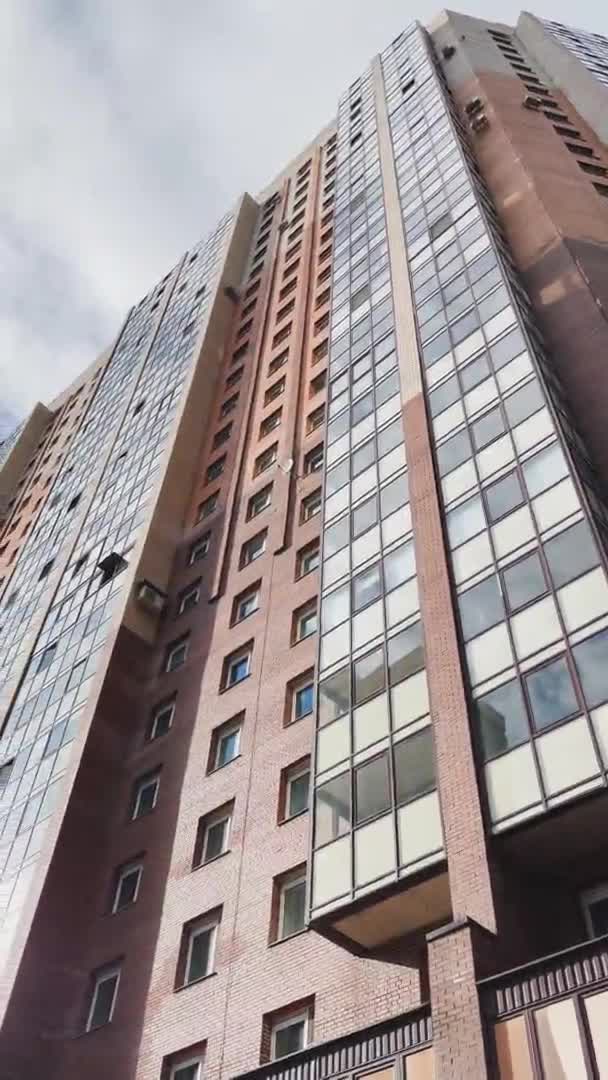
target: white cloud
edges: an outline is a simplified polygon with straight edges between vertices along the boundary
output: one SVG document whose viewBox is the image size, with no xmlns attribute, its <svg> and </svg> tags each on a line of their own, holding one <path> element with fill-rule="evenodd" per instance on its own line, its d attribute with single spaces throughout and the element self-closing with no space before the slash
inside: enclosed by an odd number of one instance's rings
<svg viewBox="0 0 608 1080">
<path fill-rule="evenodd" d="M 419 0 L 407 10 L 400 0 L 232 0 L 103 0 L 5 0 L 0 7 L 0 33 L 4 46 L 0 77 L 0 158 L 0 402 L 23 414 L 37 399 L 49 400 L 110 341 L 126 311 L 175 261 L 184 249 L 206 233 L 242 190 L 259 191 L 332 117 L 339 94 L 366 64 L 413 16 L 427 21 L 436 11 Z M 600 31 L 607 18 L 591 0 L 582 0 L 575 16 L 580 23 Z M 536 11 L 567 21 L 570 12 L 565 0 L 543 1 Z M 519 10 L 512 0 L 503 0 L 494 15 L 514 22 Z M 487 14 L 480 0 L 465 5 L 472 14 Z"/>
</svg>

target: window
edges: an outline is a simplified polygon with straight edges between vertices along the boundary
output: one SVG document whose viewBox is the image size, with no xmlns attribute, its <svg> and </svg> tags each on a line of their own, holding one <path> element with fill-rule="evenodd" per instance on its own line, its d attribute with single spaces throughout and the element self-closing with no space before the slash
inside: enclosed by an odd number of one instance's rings
<svg viewBox="0 0 608 1080">
<path fill-rule="evenodd" d="M 380 647 L 367 654 L 354 663 L 354 690 L 355 700 L 358 704 L 380 692 L 385 687 L 384 650 Z"/>
<path fill-rule="evenodd" d="M 247 521 L 259 514 L 271 504 L 272 496 L 272 484 L 268 484 L 249 498 L 247 510 Z"/>
<path fill-rule="evenodd" d="M 168 733 L 172 725 L 175 709 L 175 697 L 160 703 L 153 709 L 147 736 L 149 742 Z"/>
<path fill-rule="evenodd" d="M 285 786 L 282 819 L 288 820 L 308 810 L 309 805 L 310 771 L 309 759 L 296 766 L 292 766 L 285 771 Z"/>
<path fill-rule="evenodd" d="M 318 787 L 315 794 L 315 845 L 319 846 L 339 837 L 349 831 L 351 815 L 350 786 L 350 774 L 346 772 Z"/>
<path fill-rule="evenodd" d="M 240 568 L 248 565 L 264 554 L 266 546 L 266 529 L 248 540 L 242 545 L 240 559 Z"/>
<path fill-rule="evenodd" d="M 135 785 L 131 817 L 134 820 L 152 811 L 155 807 L 157 802 L 160 779 L 159 772 L 155 771 L 146 775 L 138 780 Z"/>
<path fill-rule="evenodd" d="M 280 368 L 286 364 L 289 354 L 288 349 L 271 360 L 268 369 L 268 375 L 271 376 L 275 374 Z"/>
<path fill-rule="evenodd" d="M 117 994 L 120 977 L 120 969 L 117 965 L 113 967 L 102 969 L 93 975 L 93 989 L 85 1028 L 87 1032 L 94 1030 L 108 1023 L 112 1020 Z"/>
<path fill-rule="evenodd" d="M 182 614 L 194 607 L 198 604 L 200 597 L 200 580 L 185 588 L 179 595 L 178 608 L 178 614 Z"/>
<path fill-rule="evenodd" d="M 295 1014 L 285 1019 L 275 1019 L 271 1026 L 271 1056 L 273 1060 L 301 1050 L 308 1045 L 310 1037 L 310 1015 L 307 1011 L 300 1014 Z"/>
<path fill-rule="evenodd" d="M 323 465 L 324 453 L 324 448 L 323 443 L 321 443 L 306 454 L 304 458 L 304 474 L 308 475 L 321 469 Z"/>
<path fill-rule="evenodd" d="M 226 459 L 226 455 L 223 455 L 210 464 L 207 469 L 205 475 L 205 482 L 208 483 L 218 479 L 224 470 Z"/>
<path fill-rule="evenodd" d="M 189 634 L 168 645 L 165 656 L 164 669 L 166 673 L 174 671 L 181 667 L 185 662 L 187 657 L 189 644 Z"/>
<path fill-rule="evenodd" d="M 243 714 L 239 715 L 217 728 L 212 735 L 209 766 L 208 771 L 213 771 L 224 766 L 239 756 Z"/>
<path fill-rule="evenodd" d="M 278 398 L 285 390 L 286 380 L 285 375 L 269 387 L 264 396 L 264 407 Z"/>
<path fill-rule="evenodd" d="M 168 1076 L 168 1080 L 202 1080 L 202 1063 L 200 1059 L 188 1061 L 173 1066 Z"/>
<path fill-rule="evenodd" d="M 234 803 L 230 802 L 201 818 L 198 825 L 194 856 L 193 866 L 197 867 L 213 860 L 229 850 L 230 830 Z"/>
<path fill-rule="evenodd" d="M 232 426 L 232 422 L 219 429 L 216 433 L 213 439 L 212 448 L 217 449 L 227 441 L 230 437 Z"/>
<path fill-rule="evenodd" d="M 220 416 L 223 418 L 231 413 L 236 407 L 239 396 L 239 394 L 237 393 L 225 400 L 222 404 L 220 411 Z M 243 369 L 241 368 L 230 376 L 227 382 L 227 385 L 233 385 L 240 378 Z"/>
<path fill-rule="evenodd" d="M 564 658 L 559 658 L 528 674 L 525 678 L 535 729 L 541 730 L 577 712 L 579 708 L 567 663 Z"/>
<path fill-rule="evenodd" d="M 182 951 L 185 956 L 181 980 L 178 974 L 178 985 L 189 985 L 205 977 L 213 972 L 214 968 L 216 938 L 219 921 L 219 912 L 186 925 L 183 932 Z"/>
<path fill-rule="evenodd" d="M 277 940 L 282 940 L 304 929 L 305 925 L 306 903 L 306 872 L 303 867 L 277 880 L 276 885 L 278 892 L 278 925 Z"/>
<path fill-rule="evenodd" d="M 278 449 L 278 444 L 274 442 L 274 444 L 258 455 L 255 461 L 254 472 L 254 476 L 258 475 L 262 472 L 269 468 L 276 462 Z"/>
<path fill-rule="evenodd" d="M 188 564 L 192 565 L 196 562 L 204 558 L 208 552 L 210 544 L 210 533 L 207 533 L 192 544 L 189 551 Z"/>
<path fill-rule="evenodd" d="M 308 521 L 319 513 L 321 509 L 321 490 L 320 488 L 303 498 L 301 504 L 300 519 L 301 523 Z"/>
<path fill-rule="evenodd" d="M 504 619 L 504 607 L 502 597 L 496 576 L 492 575 L 484 580 L 474 587 L 459 595 L 458 602 L 461 624 L 464 640 L 467 641 Z"/>
<path fill-rule="evenodd" d="M 324 371 L 311 380 L 309 388 L 309 395 L 312 397 L 319 393 L 325 388 L 327 381 L 327 375 L 326 371 Z"/>
<path fill-rule="evenodd" d="M 435 776 L 431 730 L 430 726 L 396 744 L 394 752 L 396 795 L 397 803 L 401 804 L 419 797 L 435 787 Z"/>
<path fill-rule="evenodd" d="M 325 416 L 325 406 L 321 405 L 310 413 L 307 418 L 306 425 L 306 430 L 309 434 L 323 424 Z"/>
<path fill-rule="evenodd" d="M 510 610 L 514 611 L 547 592 L 547 585 L 544 572 L 538 552 L 534 552 L 524 558 L 504 569 L 502 576 L 504 590 Z"/>
<path fill-rule="evenodd" d="M 223 689 L 230 688 L 248 677 L 251 669 L 252 645 L 248 645 L 234 653 L 229 655 L 224 662 L 224 667 L 222 685 Z"/>
<path fill-rule="evenodd" d="M 244 368 L 240 367 L 229 375 L 226 381 L 225 385 L 225 389 L 228 390 L 239 382 L 243 374 Z M 238 401 L 238 394 L 234 396 Z"/>
<path fill-rule="evenodd" d="M 561 532 L 556 536 L 545 542 L 544 549 L 553 582 L 557 589 L 598 564 L 599 559 L 596 547 L 588 522 L 582 521 Z"/>
<path fill-rule="evenodd" d="M 116 881 L 112 906 L 112 913 L 116 913 L 133 904 L 137 899 L 143 868 L 141 862 L 135 862 L 126 865 L 119 869 L 116 876 Z"/>
<path fill-rule="evenodd" d="M 197 515 L 197 522 L 199 522 L 212 514 L 216 509 L 218 502 L 219 492 L 214 492 L 199 504 Z"/>
<path fill-rule="evenodd" d="M 260 582 L 257 583 L 238 595 L 233 602 L 232 619 L 233 624 L 241 621 L 259 609 L 259 598 Z"/>
<path fill-rule="evenodd" d="M 262 438 L 278 427 L 281 424 L 282 408 L 279 408 L 264 419 L 260 425 L 259 437 Z"/>
<path fill-rule="evenodd" d="M 605 882 L 585 891 L 581 895 L 581 901 L 587 930 L 589 937 L 593 938 L 608 934 L 608 883 Z"/>
<path fill-rule="evenodd" d="M 607 177 L 608 175 L 608 169 L 604 167 L 581 161 L 576 161 L 580 169 L 589 174 L 598 176 Z"/>
<path fill-rule="evenodd" d="M 290 719 L 293 723 L 307 716 L 312 714 L 314 703 L 314 686 L 312 681 L 307 681 L 302 685 L 294 687 L 292 691 L 292 703 L 290 715 Z"/>
<path fill-rule="evenodd" d="M 51 664 L 54 658 L 57 647 L 57 643 L 55 642 L 45 648 L 39 657 L 38 664 L 36 670 L 36 674 L 39 674 L 47 669 Z"/>
<path fill-rule="evenodd" d="M 319 565 L 319 545 L 318 541 L 313 541 L 297 553 L 296 564 L 296 576 L 299 578 L 317 569 Z"/>
<path fill-rule="evenodd" d="M 389 766 L 387 753 L 383 753 L 359 766 L 355 771 L 354 777 L 355 791 L 355 821 L 359 823 L 386 811 L 390 805 Z"/>
<path fill-rule="evenodd" d="M 519 679 L 513 679 L 475 701 L 479 735 L 483 760 L 487 761 L 527 740 L 529 736 L 527 715 Z"/>
<path fill-rule="evenodd" d="M 292 641 L 298 642 L 311 635 L 317 633 L 317 603 L 316 598 L 294 612 L 292 630 Z"/>
<path fill-rule="evenodd" d="M 524 498 L 518 474 L 515 470 L 494 484 L 484 489 L 484 493 L 488 517 L 492 524 L 523 503 Z"/>
</svg>

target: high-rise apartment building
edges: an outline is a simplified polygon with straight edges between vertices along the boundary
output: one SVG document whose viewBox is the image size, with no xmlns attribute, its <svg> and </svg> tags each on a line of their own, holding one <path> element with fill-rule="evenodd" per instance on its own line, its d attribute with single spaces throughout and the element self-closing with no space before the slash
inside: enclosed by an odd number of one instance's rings
<svg viewBox="0 0 608 1080">
<path fill-rule="evenodd" d="M 399 35 L 341 97 L 335 121 L 256 199 L 248 195 L 129 313 L 113 345 L 59 399 L 37 408 L 0 450 L 0 679 L 2 1080 L 404 1080 L 608 1077 L 608 437 L 608 129 L 608 39 L 522 14 L 515 28 L 444 11 L 428 30 L 415 24 Z"/>
</svg>

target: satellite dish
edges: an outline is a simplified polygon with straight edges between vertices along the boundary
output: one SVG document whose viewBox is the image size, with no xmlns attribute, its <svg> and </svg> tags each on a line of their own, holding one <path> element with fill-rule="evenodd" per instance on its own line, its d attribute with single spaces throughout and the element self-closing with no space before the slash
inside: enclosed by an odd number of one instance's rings
<svg viewBox="0 0 608 1080">
<path fill-rule="evenodd" d="M 291 472 L 292 468 L 293 468 L 294 462 L 293 458 L 289 458 L 285 463 L 279 463 L 279 466 L 283 472 L 287 474 Z"/>
</svg>

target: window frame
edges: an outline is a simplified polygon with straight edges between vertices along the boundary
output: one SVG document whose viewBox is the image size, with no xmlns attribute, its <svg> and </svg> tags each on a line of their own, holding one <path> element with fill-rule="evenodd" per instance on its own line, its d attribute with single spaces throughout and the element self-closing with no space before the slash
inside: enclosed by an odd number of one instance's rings
<svg viewBox="0 0 608 1080">
<path fill-rule="evenodd" d="M 281 822 L 285 822 L 290 821 L 310 811 L 311 778 L 311 763 L 309 757 L 300 762 L 288 767 L 285 771 L 285 786 Z M 308 775 L 308 799 L 306 807 L 300 810 L 290 812 L 291 788 L 294 782 L 303 777 L 304 775 Z"/>
<path fill-rule="evenodd" d="M 177 615 L 180 616 L 195 607 L 200 602 L 201 588 L 201 579 L 198 579 L 182 589 L 178 596 L 178 608 Z M 190 603 L 187 602 L 192 595 L 196 598 Z"/>
<path fill-rule="evenodd" d="M 598 900 L 608 899 L 608 881 L 603 881 L 590 888 L 583 890 L 579 895 L 580 902 L 586 931 L 588 935 L 589 939 L 593 940 L 598 936 L 595 932 L 593 925 L 590 907 L 593 903 Z"/>
<path fill-rule="evenodd" d="M 185 664 L 187 660 L 189 652 L 190 634 L 187 633 L 174 640 L 167 645 L 163 665 L 163 674 L 170 674 L 182 668 Z M 183 658 L 180 663 L 173 665 L 171 663 L 173 656 L 184 648 Z"/>
<path fill-rule="evenodd" d="M 230 851 L 230 845 L 232 822 L 234 806 L 233 800 L 204 815 L 199 820 L 193 862 L 193 869 L 197 869 L 214 861 Z M 222 849 L 217 854 L 209 856 L 207 854 L 209 831 L 215 826 L 225 824 Z"/>
<path fill-rule="evenodd" d="M 215 966 L 218 931 L 221 917 L 217 914 L 202 917 L 191 924 L 184 927 L 184 931 L 186 935 L 185 950 L 182 977 L 179 985 L 185 988 L 199 982 L 215 973 Z M 199 975 L 195 978 L 188 978 L 192 957 L 193 946 L 196 938 L 210 931 L 210 943 L 208 953 L 207 969 L 203 975 Z"/>
<path fill-rule="evenodd" d="M 258 612 L 260 608 L 260 603 L 261 581 L 257 581 L 234 597 L 232 608 L 231 621 L 230 626 L 238 624 Z M 251 610 L 247 611 L 243 614 L 240 614 L 241 605 L 251 598 L 255 598 L 257 604 Z"/>
<path fill-rule="evenodd" d="M 175 714 L 176 702 L 176 696 L 175 695 L 157 703 L 151 710 L 151 715 L 145 742 L 151 742 L 168 734 L 172 727 Z M 156 726 L 159 719 L 165 712 L 170 712 L 170 717 L 167 730 L 159 734 L 156 733 Z"/>
<path fill-rule="evenodd" d="M 319 625 L 318 598 L 314 597 L 294 610 L 293 615 L 292 638 L 292 644 L 296 644 L 309 638 L 318 633 Z M 311 617 L 313 615 L 315 619 L 315 628 L 305 633 L 301 633 L 302 622 Z"/>
<path fill-rule="evenodd" d="M 296 581 L 319 569 L 320 565 L 320 544 L 318 540 L 313 540 L 298 551 L 296 555 Z M 306 559 L 312 556 L 316 556 L 317 560 L 316 565 L 303 570 L 303 565 Z"/>
<path fill-rule="evenodd" d="M 114 915 L 134 905 L 138 898 L 143 872 L 143 863 L 140 858 L 139 860 L 134 860 L 119 867 L 115 874 L 115 884 L 112 901 L 111 910 L 111 914 Z M 137 871 L 137 882 L 135 888 L 135 892 L 132 900 L 119 906 L 119 897 L 121 886 L 125 878 L 135 871 Z"/>
<path fill-rule="evenodd" d="M 134 821 L 146 816 L 154 811 L 157 805 L 160 785 L 160 770 L 156 769 L 147 773 L 135 780 L 133 793 L 130 820 Z M 139 807 L 143 790 L 153 784 L 155 785 L 154 799 L 151 807 L 143 812 L 138 812 Z"/>
<path fill-rule="evenodd" d="M 287 940 L 306 930 L 306 918 L 304 918 L 303 926 L 286 934 L 284 930 L 285 904 L 286 893 L 291 889 L 303 884 L 306 891 L 307 872 L 305 864 L 284 876 L 277 882 L 278 890 L 278 904 L 276 942 Z"/>
<path fill-rule="evenodd" d="M 239 569 L 242 569 L 250 565 L 265 554 L 266 550 L 267 529 L 264 529 L 252 536 L 242 544 L 239 560 Z M 260 540 L 260 547 L 256 554 L 250 554 L 255 540 Z"/>
<path fill-rule="evenodd" d="M 300 524 L 304 524 L 320 514 L 322 506 L 322 489 L 319 487 L 301 499 L 300 508 Z M 316 507 L 311 513 L 310 510 L 311 506 Z"/>
<path fill-rule="evenodd" d="M 243 714 L 239 714 L 235 717 L 226 721 L 215 729 L 212 734 L 212 741 L 210 751 L 210 764 L 208 772 L 211 773 L 223 768 L 238 758 L 241 754 L 241 736 L 243 724 Z M 238 735 L 236 753 L 226 761 L 220 761 L 220 750 L 223 740 L 235 733 Z"/>
<path fill-rule="evenodd" d="M 120 964 L 115 964 L 110 966 L 98 969 L 92 973 L 93 983 L 89 1007 L 85 1024 L 85 1032 L 88 1033 L 94 1031 L 111 1023 L 114 1015 L 120 982 L 121 974 L 121 968 Z M 92 1021 L 100 985 L 114 977 L 116 980 L 110 1008 L 108 1018 L 101 1023 L 93 1025 Z"/>
<path fill-rule="evenodd" d="M 202 1080 L 202 1074 L 201 1072 L 203 1063 L 201 1058 L 197 1057 L 179 1062 L 171 1066 L 168 1080 L 179 1080 L 179 1071 L 194 1066 L 198 1068 L 193 1080 Z"/>
<path fill-rule="evenodd" d="M 247 504 L 246 520 L 248 521 L 258 516 L 272 504 L 272 497 L 273 483 L 271 482 L 265 485 L 252 495 L 250 497 Z M 268 494 L 267 501 L 256 510 L 255 500 Z"/>
<path fill-rule="evenodd" d="M 211 533 L 207 532 L 192 543 L 189 549 L 188 558 L 188 566 L 192 566 L 197 562 L 205 558 L 209 551 L 210 543 Z M 204 545 L 206 545 L 204 551 L 200 552 L 198 549 Z"/>
<path fill-rule="evenodd" d="M 277 1016 L 270 1024 L 270 1041 L 271 1061 L 276 1061 L 289 1056 L 289 1054 L 284 1054 L 277 1057 L 276 1050 L 276 1039 L 277 1033 L 287 1028 L 303 1022 L 304 1024 L 303 1040 L 302 1045 L 298 1051 L 293 1051 L 293 1053 L 300 1052 L 308 1047 L 311 1041 L 312 1027 L 312 1019 L 310 1009 L 304 1009 L 283 1018 Z"/>
</svg>

